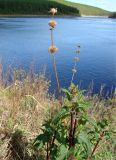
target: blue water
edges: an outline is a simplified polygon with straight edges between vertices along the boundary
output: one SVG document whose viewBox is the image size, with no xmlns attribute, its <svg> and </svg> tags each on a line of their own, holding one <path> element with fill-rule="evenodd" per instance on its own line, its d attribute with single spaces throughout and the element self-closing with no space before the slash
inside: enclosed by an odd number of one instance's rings
<svg viewBox="0 0 116 160">
<path fill-rule="evenodd" d="M 76 47 L 79 43 L 81 46 L 80 61 L 78 64 L 78 73 L 75 77 L 75 83 L 80 84 L 80 82 L 82 87 L 87 89 L 90 83 L 94 83 L 94 92 L 98 94 L 101 85 L 105 84 L 105 92 L 112 90 L 116 83 L 116 19 L 100 18 L 82 18 L 56 18 L 58 24 L 56 28 L 54 33 L 55 43 L 59 50 L 56 55 L 58 72 L 61 85 L 63 87 L 69 86 L 71 79 L 72 74 L 73 60 L 75 56 Z M 46 66 L 46 75 L 48 79 L 52 81 L 52 87 L 51 85 L 52 92 L 55 88 L 55 78 L 51 56 L 47 49 L 50 45 L 50 33 L 48 24 L 49 18 L 0 18 L 0 58 L 4 67 L 4 68 L 9 65 L 13 67 L 22 67 L 27 70 L 28 70 L 33 62 L 36 74 L 40 71 L 42 67 Z"/>
</svg>

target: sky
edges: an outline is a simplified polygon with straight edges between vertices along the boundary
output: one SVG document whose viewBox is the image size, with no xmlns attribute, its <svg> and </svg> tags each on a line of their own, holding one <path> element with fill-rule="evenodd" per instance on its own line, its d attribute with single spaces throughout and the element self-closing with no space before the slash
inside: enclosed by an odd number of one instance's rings
<svg viewBox="0 0 116 160">
<path fill-rule="evenodd" d="M 79 3 L 86 4 L 94 6 L 105 9 L 106 10 L 112 11 L 116 11 L 116 0 L 67 0 L 70 1 Z"/>
</svg>

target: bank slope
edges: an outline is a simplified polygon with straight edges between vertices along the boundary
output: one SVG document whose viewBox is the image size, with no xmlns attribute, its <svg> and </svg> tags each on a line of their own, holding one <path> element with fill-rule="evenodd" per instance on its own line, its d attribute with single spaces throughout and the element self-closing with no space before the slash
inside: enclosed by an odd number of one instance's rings
<svg viewBox="0 0 116 160">
<path fill-rule="evenodd" d="M 92 16 L 109 16 L 111 12 L 109 11 L 107 11 L 103 9 L 96 7 L 88 5 L 86 5 L 78 3 L 70 2 L 66 0 L 54 0 L 56 1 L 63 4 L 74 7 L 78 9 L 81 15 Z"/>
<path fill-rule="evenodd" d="M 111 13 L 105 10 L 90 6 L 86 5 L 83 5 L 78 3 L 74 3 L 63 0 L 0 0 L 0 14 L 3 15 L 38 15 L 47 15 L 49 14 L 48 11 L 51 7 L 55 7 L 58 8 L 58 14 L 61 15 L 77 15 L 75 16 L 84 15 L 103 16 L 107 16 Z"/>
</svg>

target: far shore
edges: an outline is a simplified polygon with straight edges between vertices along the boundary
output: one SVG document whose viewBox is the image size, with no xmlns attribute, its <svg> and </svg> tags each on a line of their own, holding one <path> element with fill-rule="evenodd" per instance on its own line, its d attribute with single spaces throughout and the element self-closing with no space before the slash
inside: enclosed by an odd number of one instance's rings
<svg viewBox="0 0 116 160">
<path fill-rule="evenodd" d="M 51 18 L 51 16 L 49 15 L 0 15 L 0 18 L 21 18 L 19 17 L 26 18 Z M 87 15 L 83 15 L 79 16 L 75 15 L 57 15 L 54 17 L 59 18 L 68 18 L 79 17 L 83 17 L 90 18 L 88 17 L 94 18 L 98 18 L 96 17 L 101 18 L 108 18 L 108 16 L 101 16 Z"/>
</svg>

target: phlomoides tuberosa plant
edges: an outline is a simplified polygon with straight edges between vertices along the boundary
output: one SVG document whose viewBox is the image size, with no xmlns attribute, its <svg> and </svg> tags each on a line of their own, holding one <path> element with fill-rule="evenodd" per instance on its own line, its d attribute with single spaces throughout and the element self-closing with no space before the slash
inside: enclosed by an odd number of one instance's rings
<svg viewBox="0 0 116 160">
<path fill-rule="evenodd" d="M 107 139 L 111 136 L 113 131 L 111 129 L 110 131 L 109 122 L 106 118 L 102 117 L 103 118 L 96 120 L 98 119 L 91 118 L 89 114 L 88 115 L 88 110 L 91 105 L 91 104 L 86 98 L 86 96 L 84 96 L 84 91 L 79 90 L 78 86 L 74 85 L 73 80 L 74 80 L 74 76 L 77 70 L 77 62 L 79 61 L 80 45 L 78 47 L 77 54 L 74 65 L 72 78 L 70 87 L 67 89 L 61 89 L 64 94 L 63 102 L 62 107 L 59 108 L 61 109 L 56 109 L 52 115 L 52 116 L 45 120 L 42 126 L 42 130 L 41 134 L 38 135 L 34 142 L 34 146 L 41 151 L 42 149 L 45 153 L 45 158 L 43 159 L 50 160 L 97 160 L 96 157 L 96 153 L 100 143 L 101 143 L 103 139 Z M 56 21 L 52 20 L 49 23 L 51 34 L 51 46 L 49 47 L 49 51 L 50 51 L 53 57 L 55 73 L 57 82 L 58 91 L 60 94 L 60 88 L 58 76 L 56 66 L 55 58 L 55 54 L 58 49 L 57 48 L 54 44 L 53 37 L 53 31 L 57 23 Z M 57 13 L 57 9 L 53 8 L 49 11 L 51 12 L 53 16 Z"/>
</svg>

